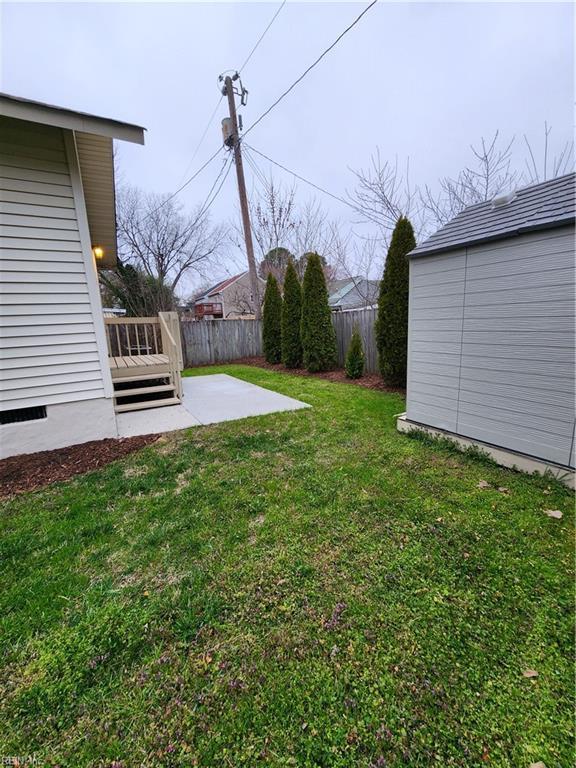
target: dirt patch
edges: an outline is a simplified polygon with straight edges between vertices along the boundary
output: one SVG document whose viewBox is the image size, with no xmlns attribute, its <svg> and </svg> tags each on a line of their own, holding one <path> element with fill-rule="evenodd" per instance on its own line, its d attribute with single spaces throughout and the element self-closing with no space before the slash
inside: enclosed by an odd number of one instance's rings
<svg viewBox="0 0 576 768">
<path fill-rule="evenodd" d="M 319 378 L 338 383 L 345 383 L 355 385 L 374 390 L 395 393 L 405 395 L 406 390 L 404 388 L 392 386 L 385 383 L 379 374 L 366 374 L 359 379 L 354 380 L 347 378 L 344 369 L 337 369 L 329 372 L 311 373 L 304 369 L 289 369 L 282 364 L 269 364 L 263 358 L 257 357 L 248 357 L 232 361 L 236 364 L 244 364 L 262 368 L 278 372 L 283 372 L 303 376 Z"/>
<path fill-rule="evenodd" d="M 27 491 L 35 490 L 59 481 L 66 480 L 74 476 L 98 469 L 157 440 L 159 435 L 146 435 L 121 439 L 107 439 L 80 444 L 59 449 L 11 457 L 0 461 L 0 497 L 7 497 Z"/>
</svg>

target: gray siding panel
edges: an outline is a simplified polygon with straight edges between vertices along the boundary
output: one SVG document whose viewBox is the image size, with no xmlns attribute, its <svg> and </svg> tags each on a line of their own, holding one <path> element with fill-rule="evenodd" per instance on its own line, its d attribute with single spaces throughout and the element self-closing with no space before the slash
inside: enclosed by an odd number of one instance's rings
<svg viewBox="0 0 576 768">
<path fill-rule="evenodd" d="M 451 431 L 456 429 L 465 279 L 465 250 L 453 254 L 420 260 L 413 260 L 410 265 L 410 285 L 407 412 L 410 419 L 431 424 L 439 428 Z"/>
<path fill-rule="evenodd" d="M 565 465 L 574 462 L 574 227 L 564 227 L 560 230 L 527 234 L 512 240 L 476 246 L 411 262 L 409 362 L 407 418 Z"/>
</svg>

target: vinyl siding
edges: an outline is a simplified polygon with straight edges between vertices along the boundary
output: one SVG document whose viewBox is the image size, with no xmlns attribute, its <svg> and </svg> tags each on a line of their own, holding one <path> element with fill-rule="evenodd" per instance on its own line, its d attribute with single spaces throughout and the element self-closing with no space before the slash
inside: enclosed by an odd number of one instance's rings
<svg viewBox="0 0 576 768">
<path fill-rule="evenodd" d="M 574 464 L 574 227 L 559 228 L 431 257 L 413 258 L 411 264 L 410 332 L 409 337 L 408 419 L 565 465 Z"/>
<path fill-rule="evenodd" d="M 60 129 L 0 117 L 0 293 L 0 351 L 2 362 L 0 376 L 1 410 L 33 406 L 88 400 L 106 396 L 91 297 L 87 270 L 92 268 L 84 252 L 79 221 L 64 135 Z"/>
</svg>

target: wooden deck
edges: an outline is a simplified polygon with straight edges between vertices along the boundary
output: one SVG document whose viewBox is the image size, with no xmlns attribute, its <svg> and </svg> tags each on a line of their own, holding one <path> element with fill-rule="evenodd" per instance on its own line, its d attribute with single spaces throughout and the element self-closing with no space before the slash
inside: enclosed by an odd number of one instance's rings
<svg viewBox="0 0 576 768">
<path fill-rule="evenodd" d="M 109 363 L 114 389 L 115 411 L 120 412 L 178 404 L 182 397 L 181 371 L 183 367 L 179 321 L 176 312 L 162 312 L 156 317 L 134 318 L 105 318 Z"/>
<path fill-rule="evenodd" d="M 141 355 L 131 356 L 109 357 L 109 363 L 113 380 L 132 376 L 142 372 L 151 374 L 156 373 L 169 372 L 170 360 L 168 355 L 160 354 L 155 354 L 151 355 Z"/>
</svg>

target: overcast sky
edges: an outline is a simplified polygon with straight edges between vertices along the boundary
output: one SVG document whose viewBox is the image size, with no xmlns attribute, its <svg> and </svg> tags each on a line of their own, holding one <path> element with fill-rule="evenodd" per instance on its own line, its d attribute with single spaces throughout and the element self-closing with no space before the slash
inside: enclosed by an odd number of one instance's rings
<svg viewBox="0 0 576 768">
<path fill-rule="evenodd" d="M 391 3 L 381 0 L 301 84 L 250 133 L 250 144 L 287 166 L 340 196 L 353 185 L 352 169 L 367 165 L 377 145 L 384 158 L 410 158 L 413 183 L 433 183 L 440 175 L 455 174 L 469 158 L 469 144 L 499 129 L 503 137 L 517 136 L 519 153 L 524 132 L 537 145 L 542 143 L 544 120 L 553 126 L 552 143 L 556 149 L 572 137 L 574 93 L 574 9 L 572 3 Z M 120 144 L 120 162 L 124 180 L 151 191 L 170 192 L 178 186 L 218 99 L 217 76 L 222 70 L 239 68 L 280 3 L 23 3 L 2 5 L 2 91 L 146 126 L 146 146 Z M 245 127 L 261 114 L 368 3 L 287 3 L 242 74 L 250 102 L 242 111 Z M 183 203 L 190 207 L 204 199 L 219 169 L 218 159 L 180 195 Z M 221 140 L 220 120 L 226 113 L 225 100 L 190 168 L 188 176 L 216 149 Z M 238 206 L 233 172 L 212 209 L 216 218 L 227 218 Z M 346 223 L 352 212 L 329 198 L 324 199 L 331 214 Z M 307 197 L 310 191 L 301 184 L 298 192 Z"/>
</svg>

